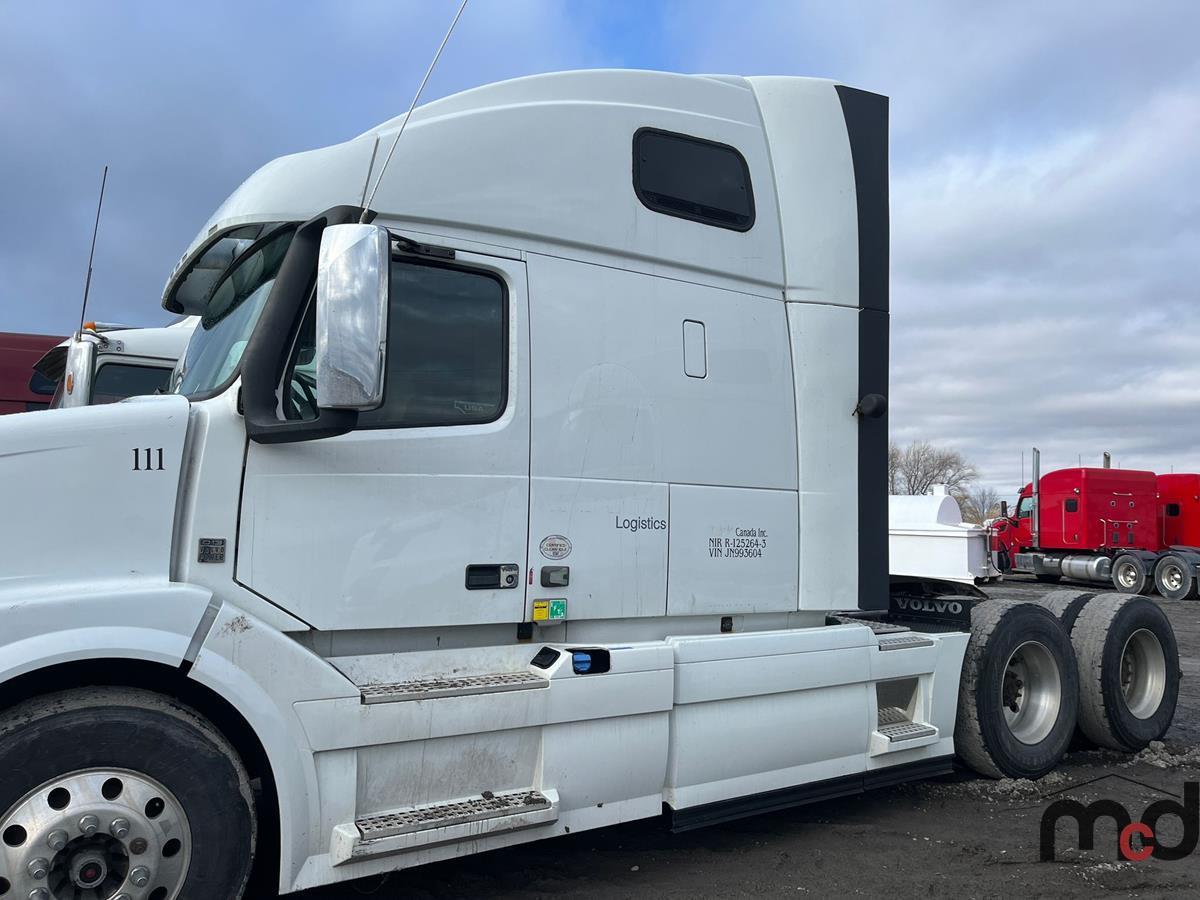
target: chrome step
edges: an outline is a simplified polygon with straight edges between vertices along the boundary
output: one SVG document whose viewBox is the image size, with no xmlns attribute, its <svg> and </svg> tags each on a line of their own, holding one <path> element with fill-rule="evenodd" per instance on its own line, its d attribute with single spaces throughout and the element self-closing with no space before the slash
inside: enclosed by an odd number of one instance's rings
<svg viewBox="0 0 1200 900">
<path fill-rule="evenodd" d="M 914 634 L 905 634 L 878 638 L 878 650 L 885 651 L 931 646 L 936 643 L 933 639 Z"/>
<path fill-rule="evenodd" d="M 490 792 L 445 802 L 408 807 L 358 818 L 355 822 L 334 827 L 330 850 L 331 861 L 334 866 L 360 859 L 418 849 L 427 846 L 465 840 L 475 840 L 494 834 L 552 823 L 558 819 L 558 794 L 552 790 L 523 789 L 514 791 Z"/>
<path fill-rule="evenodd" d="M 456 677 L 415 680 L 391 683 L 368 684 L 360 687 L 363 704 L 386 703 L 545 688 L 549 687 L 549 680 L 528 672 L 504 672 Z"/>
</svg>

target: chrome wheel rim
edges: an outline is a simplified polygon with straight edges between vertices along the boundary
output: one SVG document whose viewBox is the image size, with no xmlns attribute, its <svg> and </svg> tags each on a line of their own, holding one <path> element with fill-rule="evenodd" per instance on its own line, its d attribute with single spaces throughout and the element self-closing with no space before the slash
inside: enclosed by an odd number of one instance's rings
<svg viewBox="0 0 1200 900">
<path fill-rule="evenodd" d="M 1027 641 L 1016 648 L 1007 660 L 1001 687 L 1001 702 L 1007 727 L 1016 739 L 1024 744 L 1033 745 L 1042 741 L 1049 735 L 1058 719 L 1062 700 L 1062 681 L 1058 666 L 1051 651 L 1041 642 Z"/>
<path fill-rule="evenodd" d="M 181 804 L 169 790 L 149 776 L 126 770 L 89 768 L 51 779 L 26 795 L 0 819 L 0 899 L 27 900 L 173 900 L 180 895 L 192 856 L 190 827 Z"/>
<path fill-rule="evenodd" d="M 1125 563 L 1118 567 L 1117 572 L 1117 578 L 1123 588 L 1131 589 L 1137 584 L 1138 576 L 1135 565 L 1131 563 Z"/>
<path fill-rule="evenodd" d="M 1139 629 L 1132 634 L 1126 642 L 1121 655 L 1121 687 L 1124 701 L 1131 714 L 1140 719 L 1148 719 L 1158 710 L 1166 691 L 1166 659 L 1161 643 L 1155 634 L 1147 629 Z"/>
<path fill-rule="evenodd" d="M 1162 569 L 1160 576 L 1160 584 L 1169 591 L 1173 593 L 1178 591 L 1184 586 L 1185 576 L 1181 567 L 1174 563 L 1167 563 Z"/>
</svg>

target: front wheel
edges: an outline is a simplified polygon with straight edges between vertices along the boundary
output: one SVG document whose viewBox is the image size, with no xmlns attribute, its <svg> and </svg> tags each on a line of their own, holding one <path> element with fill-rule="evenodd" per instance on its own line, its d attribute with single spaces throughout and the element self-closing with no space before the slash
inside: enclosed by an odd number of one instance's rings
<svg viewBox="0 0 1200 900">
<path fill-rule="evenodd" d="M 125 897 L 129 900 L 235 900 L 243 896 L 256 840 L 256 817 L 248 776 L 235 750 L 206 720 L 187 707 L 145 690 L 97 687 L 36 698 L 0 714 L 0 812 L 0 897 L 42 900 Z"/>
</svg>

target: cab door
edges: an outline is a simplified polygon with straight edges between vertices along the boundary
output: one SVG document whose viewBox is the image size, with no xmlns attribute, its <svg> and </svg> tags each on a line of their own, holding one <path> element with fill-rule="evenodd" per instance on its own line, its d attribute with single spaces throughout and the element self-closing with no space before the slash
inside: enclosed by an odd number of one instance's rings
<svg viewBox="0 0 1200 900">
<path fill-rule="evenodd" d="M 459 252 L 453 261 L 402 255 L 392 261 L 384 405 L 360 416 L 358 429 L 342 436 L 309 442 L 248 446 L 238 542 L 236 580 L 321 630 L 346 630 L 515 622 L 523 621 L 529 474 L 529 390 L 527 290 L 524 264 L 517 260 Z M 292 419 L 315 416 L 313 345 L 314 320 L 311 308 L 281 385 L 281 414 Z"/>
</svg>

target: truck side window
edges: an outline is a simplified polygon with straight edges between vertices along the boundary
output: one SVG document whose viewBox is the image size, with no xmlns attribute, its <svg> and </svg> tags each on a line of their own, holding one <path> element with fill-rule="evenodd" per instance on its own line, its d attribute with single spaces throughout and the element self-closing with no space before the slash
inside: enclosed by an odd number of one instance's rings
<svg viewBox="0 0 1200 900">
<path fill-rule="evenodd" d="M 384 400 L 381 408 L 359 414 L 358 428 L 390 428 L 478 424 L 494 421 L 502 414 L 507 401 L 507 292 L 501 279 L 487 272 L 403 259 L 392 262 Z M 312 419 L 317 413 L 314 346 L 315 340 L 315 310 L 311 308 L 304 320 L 288 372 L 283 413 L 288 419 Z"/>
<path fill-rule="evenodd" d="M 747 231 L 753 226 L 755 216 L 750 174 L 744 157 L 733 147 L 704 139 L 643 127 L 636 132 L 633 143 L 633 184 L 637 197 L 648 208 L 657 212 L 735 231 Z"/>
<path fill-rule="evenodd" d="M 135 396 L 147 395 L 167 391 L 172 369 L 166 366 L 134 365 L 110 362 L 98 366 L 94 380 L 91 402 L 94 405 L 111 403 Z"/>
<path fill-rule="evenodd" d="M 1020 499 L 1018 506 L 1017 515 L 1018 518 L 1028 518 L 1032 516 L 1033 502 L 1033 497 L 1025 497 Z"/>
</svg>

